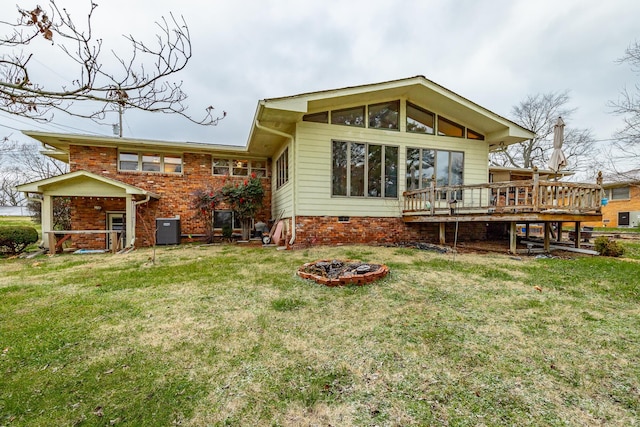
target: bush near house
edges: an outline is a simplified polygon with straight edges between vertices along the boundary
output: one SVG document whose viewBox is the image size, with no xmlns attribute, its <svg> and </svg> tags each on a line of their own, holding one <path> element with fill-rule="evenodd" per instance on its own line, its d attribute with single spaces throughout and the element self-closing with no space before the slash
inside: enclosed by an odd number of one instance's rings
<svg viewBox="0 0 640 427">
<path fill-rule="evenodd" d="M 22 226 L 6 226 L 4 227 L 0 227 L 0 253 L 4 253 L 12 255 L 18 254 L 22 252 L 30 245 L 38 241 L 38 233 L 36 229 L 32 227 Z"/>
</svg>

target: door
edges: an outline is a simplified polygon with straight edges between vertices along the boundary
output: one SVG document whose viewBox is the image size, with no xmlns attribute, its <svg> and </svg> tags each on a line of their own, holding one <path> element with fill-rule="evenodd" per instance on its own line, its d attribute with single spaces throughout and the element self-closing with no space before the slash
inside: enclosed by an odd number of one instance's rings
<svg viewBox="0 0 640 427">
<path fill-rule="evenodd" d="M 120 231 L 119 238 L 119 247 L 122 248 L 124 247 L 125 238 L 126 224 L 125 213 L 121 212 L 107 212 L 107 230 Z M 106 241 L 107 243 L 107 251 L 112 249 L 113 242 L 111 242 L 111 235 L 107 233 Z"/>
<path fill-rule="evenodd" d="M 619 212 L 618 215 L 618 226 L 628 226 L 630 225 L 629 218 L 630 220 L 629 212 Z"/>
</svg>

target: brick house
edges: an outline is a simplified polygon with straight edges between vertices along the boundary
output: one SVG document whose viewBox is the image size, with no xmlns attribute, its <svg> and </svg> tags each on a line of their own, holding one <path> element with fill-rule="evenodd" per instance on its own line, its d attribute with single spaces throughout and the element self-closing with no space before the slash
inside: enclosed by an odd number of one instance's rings
<svg viewBox="0 0 640 427">
<path fill-rule="evenodd" d="M 605 198 L 607 198 L 607 204 L 602 207 L 602 221 L 584 224 L 601 227 L 640 227 L 640 181 L 635 180 L 626 181 L 607 183 L 603 184 L 603 193 Z"/>
<path fill-rule="evenodd" d="M 143 224 L 152 224 L 154 218 L 180 218 L 182 238 L 203 233 L 204 227 L 189 204 L 190 195 L 198 188 L 217 188 L 225 177 L 240 179 L 257 170 L 267 191 L 267 200 L 259 220 L 281 218 L 287 243 L 294 246 L 345 243 L 391 243 L 405 241 L 444 241 L 454 239 L 485 239 L 495 223 L 509 224 L 514 232 L 516 223 L 576 222 L 600 219 L 600 187 L 594 184 L 567 184 L 543 180 L 536 171 L 528 171 L 533 179 L 489 183 L 489 151 L 532 138 L 534 133 L 421 76 L 404 79 L 259 101 L 246 146 L 242 147 L 33 132 L 24 132 L 44 144 L 46 154 L 70 163 L 70 174 L 20 186 L 21 191 L 43 195 L 43 218 L 50 218 L 51 197 L 71 196 L 73 229 L 112 230 L 114 217 L 126 230 L 125 246 L 149 244 Z M 74 235 L 78 245 L 106 247 L 109 235 Z M 51 223 L 43 221 L 43 231 L 48 231 Z M 510 249 L 516 249 L 514 237 Z"/>
</svg>

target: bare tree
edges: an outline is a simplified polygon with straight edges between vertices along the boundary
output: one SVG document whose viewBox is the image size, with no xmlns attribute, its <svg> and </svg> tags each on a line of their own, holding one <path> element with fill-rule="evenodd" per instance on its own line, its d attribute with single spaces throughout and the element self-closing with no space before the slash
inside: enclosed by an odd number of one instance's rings
<svg viewBox="0 0 640 427">
<path fill-rule="evenodd" d="M 570 99 L 567 91 L 558 93 L 553 92 L 542 94 L 530 95 L 512 109 L 512 119 L 525 128 L 532 131 L 537 135 L 533 139 L 503 147 L 492 154 L 490 159 L 491 165 L 522 168 L 531 168 L 535 166 L 542 168 L 546 167 L 553 149 L 553 129 L 558 117 L 562 116 L 565 123 L 569 123 L 571 115 L 576 110 L 566 107 Z M 589 155 L 593 150 L 594 139 L 589 129 L 578 129 L 567 126 L 565 130 L 563 149 L 566 156 L 571 170 L 584 170 L 589 160 Z"/>
<path fill-rule="evenodd" d="M 179 72 L 185 68 L 192 55 L 192 49 L 189 30 L 183 18 L 178 19 L 171 14 L 169 20 L 163 17 L 157 24 L 158 32 L 155 43 L 146 43 L 130 35 L 123 36 L 130 43 L 131 53 L 126 57 L 112 51 L 114 68 L 103 62 L 103 39 L 93 37 L 92 20 L 98 5 L 91 1 L 84 27 L 79 26 L 67 9 L 59 7 L 55 0 L 50 0 L 48 11 L 38 6 L 31 10 L 18 7 L 16 22 L 0 21 L 0 35 L 0 47 L 14 49 L 16 53 L 1 53 L 0 58 L 0 111 L 43 121 L 50 120 L 56 110 L 72 115 L 102 121 L 108 111 L 132 108 L 141 110 L 179 115 L 195 123 L 205 125 L 214 125 L 227 114 L 216 117 L 212 106 L 207 107 L 202 118 L 195 118 L 188 114 L 186 104 L 187 94 L 182 90 L 183 82 L 170 80 Z M 36 81 L 32 68 L 39 42 L 50 44 L 77 67 L 66 83 L 58 87 L 51 87 L 43 81 Z M 89 112 L 73 107 L 79 101 L 95 102 L 96 108 Z"/>
<path fill-rule="evenodd" d="M 24 196 L 20 193 L 16 191 L 15 187 L 26 182 L 49 178 L 55 176 L 68 172 L 68 165 L 62 162 L 49 157 L 45 156 L 39 152 L 39 146 L 36 142 L 30 143 L 26 142 L 20 143 L 6 139 L 3 145 L 0 160 L 0 204 L 11 206 L 18 206 L 23 204 L 24 200 Z"/>
<path fill-rule="evenodd" d="M 617 152 L 611 154 L 611 168 L 620 179 L 637 179 L 640 166 L 640 84 L 635 84 L 633 89 L 624 88 L 621 92 L 617 100 L 609 103 L 615 114 L 623 116 L 624 126 L 615 135 L 615 139 L 613 145 Z M 636 41 L 627 48 L 623 57 L 618 60 L 619 63 L 629 64 L 634 72 L 640 74 L 640 42 Z M 618 170 L 622 164 L 625 170 Z"/>
</svg>

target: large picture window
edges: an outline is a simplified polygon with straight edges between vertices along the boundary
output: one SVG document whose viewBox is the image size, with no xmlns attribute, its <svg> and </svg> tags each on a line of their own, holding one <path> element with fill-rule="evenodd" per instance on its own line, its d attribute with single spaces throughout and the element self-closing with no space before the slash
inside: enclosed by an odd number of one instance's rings
<svg viewBox="0 0 640 427">
<path fill-rule="evenodd" d="M 611 189 L 610 199 L 613 200 L 626 200 L 630 199 L 630 188 L 631 187 L 627 186 L 626 187 L 622 187 L 614 188 Z"/>
<path fill-rule="evenodd" d="M 364 197 L 375 197 L 396 198 L 398 183 L 397 171 L 398 157 L 398 147 L 374 144 L 340 141 L 332 141 L 332 196 Z"/>
<path fill-rule="evenodd" d="M 428 111 L 422 108 L 407 102 L 406 111 L 407 116 L 406 119 L 406 128 L 407 132 L 431 134 L 434 134 L 435 130 L 435 114 Z"/>
<path fill-rule="evenodd" d="M 406 190 L 414 190 L 427 188 L 435 175 L 436 186 L 459 185 L 463 185 L 464 159 L 464 154 L 460 152 L 428 149 L 408 148 L 406 162 Z"/>
</svg>

